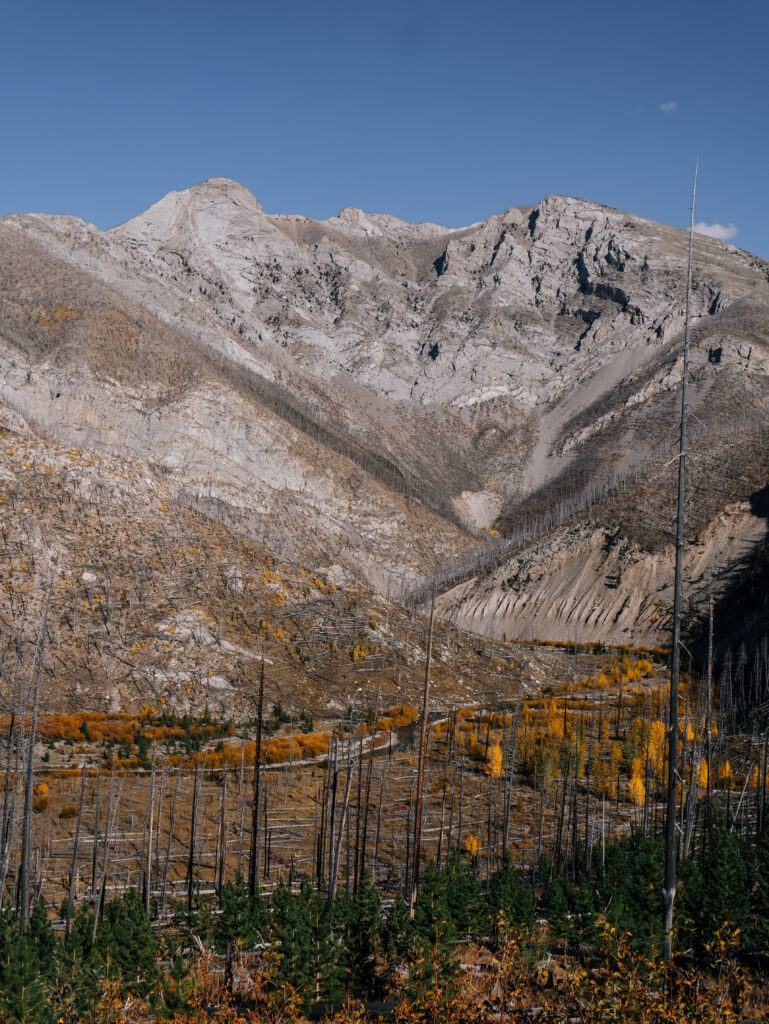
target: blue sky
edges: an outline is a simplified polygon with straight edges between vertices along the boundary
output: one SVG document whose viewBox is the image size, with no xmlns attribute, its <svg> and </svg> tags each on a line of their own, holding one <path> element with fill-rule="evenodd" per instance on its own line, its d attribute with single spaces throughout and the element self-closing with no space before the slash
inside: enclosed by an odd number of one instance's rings
<svg viewBox="0 0 769 1024">
<path fill-rule="evenodd" d="M 455 226 L 479 220 L 510 206 L 535 203 L 551 191 L 579 196 L 668 223 L 686 226 L 695 157 L 701 158 L 697 221 L 722 225 L 734 243 L 769 259 L 769 120 L 766 69 L 769 62 L 769 5 L 763 0 L 670 0 L 639 3 L 542 0 L 538 3 L 431 0 L 200 3 L 196 0 L 46 3 L 7 0 L 1 21 L 0 84 L 3 112 L 0 140 L 0 213 L 38 211 L 74 214 L 105 228 L 135 215 L 165 193 L 220 174 L 243 182 L 269 211 L 325 218 L 347 205 Z"/>
</svg>

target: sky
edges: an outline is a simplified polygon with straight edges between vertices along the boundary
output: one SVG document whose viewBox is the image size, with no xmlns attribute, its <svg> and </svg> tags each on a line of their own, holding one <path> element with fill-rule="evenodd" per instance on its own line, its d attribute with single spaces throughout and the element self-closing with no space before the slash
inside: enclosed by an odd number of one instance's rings
<svg viewBox="0 0 769 1024">
<path fill-rule="evenodd" d="M 216 176 L 232 177 L 250 189 L 268 212 L 327 218 L 346 206 L 453 226 L 474 223 L 511 206 L 535 204 L 551 192 L 581 197 L 673 225 L 688 226 L 695 159 L 700 158 L 696 219 L 703 229 L 769 259 L 769 88 L 769 5 L 763 0 L 646 0 L 635 4 L 600 0 L 409 0 L 296 0 L 292 2 L 165 0 L 41 2 L 5 0 L 0 55 L 0 213 L 71 213 L 104 229 L 136 215 L 165 194 Z"/>
</svg>

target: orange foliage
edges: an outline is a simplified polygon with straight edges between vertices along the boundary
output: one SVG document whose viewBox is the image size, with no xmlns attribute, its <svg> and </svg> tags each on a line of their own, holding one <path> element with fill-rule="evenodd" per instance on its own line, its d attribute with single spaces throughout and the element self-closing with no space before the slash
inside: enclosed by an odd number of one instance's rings
<svg viewBox="0 0 769 1024">
<path fill-rule="evenodd" d="M 486 753 L 486 749 L 485 744 L 480 742 L 476 739 L 472 738 L 467 745 L 467 754 L 474 760 L 480 762 L 485 761 Z"/>
<path fill-rule="evenodd" d="M 636 758 L 633 763 L 630 784 L 630 795 L 633 802 L 637 807 L 644 803 L 645 795 L 645 785 L 643 777 L 643 770 L 642 763 L 640 758 Z"/>
<path fill-rule="evenodd" d="M 377 719 L 376 726 L 377 730 L 388 730 L 393 728 L 404 727 L 410 725 L 417 719 L 418 715 L 417 709 L 404 705 L 400 705 L 385 711 L 385 715 L 381 718 Z"/>
<path fill-rule="evenodd" d="M 326 732 L 293 735 L 293 737 L 283 736 L 262 740 L 261 753 L 261 762 L 268 764 L 278 764 L 294 762 L 319 756 L 327 753 L 331 735 Z M 188 761 L 192 763 L 204 763 L 209 768 L 239 768 L 242 758 L 244 765 L 253 766 L 256 746 L 254 741 L 248 741 L 243 744 L 222 744 L 220 749 L 202 751 L 191 755 L 189 759 L 179 755 L 173 755 L 166 760 L 169 765 L 179 765 Z"/>
<path fill-rule="evenodd" d="M 503 756 L 501 746 L 498 742 L 490 747 L 485 760 L 484 772 L 494 778 L 499 778 L 502 773 Z"/>
<path fill-rule="evenodd" d="M 467 854 L 472 858 L 477 857 L 480 851 L 480 842 L 477 836 L 473 834 L 468 834 L 464 842 L 464 847 Z"/>
<path fill-rule="evenodd" d="M 33 807 L 33 811 L 38 813 L 46 809 L 49 805 L 50 799 L 49 788 L 46 783 L 39 783 L 34 788 Z"/>
</svg>

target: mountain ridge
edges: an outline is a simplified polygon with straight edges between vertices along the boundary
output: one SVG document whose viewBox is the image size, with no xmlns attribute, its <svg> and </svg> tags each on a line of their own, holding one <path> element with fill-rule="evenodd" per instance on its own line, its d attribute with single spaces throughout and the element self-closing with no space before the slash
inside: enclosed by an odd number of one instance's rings
<svg viewBox="0 0 769 1024">
<path fill-rule="evenodd" d="M 38 214 L 0 218 L 0 237 L 6 257 L 0 289 L 2 388 L 7 420 L 20 416 L 48 434 L 86 446 L 109 445 L 161 468 L 178 496 L 206 494 L 212 516 L 249 520 L 251 529 L 284 557 L 303 557 L 394 594 L 414 593 L 431 574 L 450 579 L 453 560 L 467 566 L 460 589 L 442 599 L 445 613 L 474 628 L 522 636 L 536 628 L 545 637 L 575 630 L 574 617 L 553 600 L 543 613 L 547 585 L 527 594 L 518 562 L 530 563 L 529 579 L 542 579 L 559 543 L 594 566 L 581 583 L 593 603 L 576 625 L 582 637 L 660 641 L 665 616 L 643 616 L 622 582 L 602 588 L 601 578 L 616 576 L 604 551 L 612 507 L 631 542 L 623 557 L 650 565 L 669 541 L 660 514 L 642 514 L 643 530 L 620 490 L 642 472 L 669 502 L 669 461 L 674 455 L 688 237 L 685 232 L 583 200 L 551 195 L 533 207 L 513 207 L 473 225 L 451 229 L 348 208 L 326 221 L 265 212 L 251 192 L 229 179 L 217 178 L 163 197 L 142 214 L 103 233 L 79 220 Z M 767 483 L 765 452 L 748 447 L 763 436 L 769 367 L 769 264 L 716 239 L 695 237 L 692 414 L 702 426 L 699 457 L 728 484 L 722 497 L 704 499 L 690 512 L 694 531 L 703 530 L 727 507 L 746 510 L 751 494 Z M 526 522 L 526 549 L 509 567 L 493 533 L 515 537 Z M 747 512 L 726 516 L 747 545 L 760 539 L 760 527 Z M 727 543 L 710 545 L 714 574 L 739 554 Z M 638 578 L 654 579 L 664 602 L 669 556 L 664 565 Z M 518 580 L 518 599 L 510 601 L 509 579 Z"/>
</svg>

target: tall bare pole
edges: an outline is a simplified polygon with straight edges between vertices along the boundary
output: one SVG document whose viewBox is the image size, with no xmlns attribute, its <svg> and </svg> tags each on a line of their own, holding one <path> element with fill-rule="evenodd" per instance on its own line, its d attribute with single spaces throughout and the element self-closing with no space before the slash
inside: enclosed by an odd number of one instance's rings
<svg viewBox="0 0 769 1024">
<path fill-rule="evenodd" d="M 95 891 L 94 900 L 94 909 L 92 935 L 92 943 L 96 940 L 101 911 L 104 900 L 109 862 L 109 855 L 111 843 L 114 834 L 123 787 L 123 780 L 119 783 L 116 799 L 113 804 L 113 786 L 115 773 L 113 761 L 110 772 L 110 783 L 109 796 L 106 817 L 102 867 L 101 876 Z"/>
<path fill-rule="evenodd" d="M 434 609 L 434 591 L 430 608 L 426 656 L 419 752 L 416 803 L 414 829 L 412 882 L 410 898 L 410 915 L 413 917 L 419 881 L 419 872 L 424 774 L 424 769 L 429 706 L 430 670 L 433 635 Z"/>
<path fill-rule="evenodd" d="M 371 736 L 365 795 L 365 804 L 358 877 L 361 878 L 365 870 L 365 866 L 371 786 L 372 774 L 375 751 L 376 725 L 381 694 L 381 682 L 377 694 L 373 714 L 374 721 Z"/>
<path fill-rule="evenodd" d="M 708 638 L 707 673 L 707 696 L 705 736 L 706 748 L 707 778 L 707 823 L 708 841 L 712 843 L 712 769 L 711 722 L 712 695 L 713 655 L 713 594 L 711 589 L 709 595 Z"/>
<path fill-rule="evenodd" d="M 199 796 L 199 762 L 196 761 L 194 771 L 194 783 L 191 814 L 190 836 L 187 873 L 187 905 L 188 915 L 192 915 L 195 866 L 195 850 L 197 815 L 197 807 Z"/>
<path fill-rule="evenodd" d="M 335 849 L 331 849 L 332 865 L 330 873 L 328 895 L 327 899 L 329 908 L 333 907 L 337 889 L 337 882 L 342 844 L 349 801 L 352 778 L 351 762 L 348 755 L 347 778 L 345 788 L 345 792 Z"/>
<path fill-rule="evenodd" d="M 28 700 L 28 690 L 23 694 L 23 700 L 18 712 L 18 727 L 14 757 L 13 769 L 11 773 L 11 750 L 13 742 L 14 718 L 16 711 L 16 691 L 14 688 L 14 706 L 8 736 L 8 750 L 6 764 L 6 778 L 3 809 L 2 841 L 0 851 L 0 912 L 2 912 L 5 896 L 5 883 L 8 871 L 13 835 L 13 826 L 16 804 L 22 773 L 20 769 L 24 743 L 24 725 Z M 9 798 L 8 785 L 11 774 L 13 779 Z M 19 699 L 22 699 L 22 695 L 19 691 Z"/>
<path fill-rule="evenodd" d="M 684 547 L 686 428 L 687 396 L 689 366 L 689 338 L 694 222 L 698 163 L 697 159 L 693 184 L 689 241 L 682 381 L 678 469 L 678 483 L 673 625 L 670 692 L 668 722 L 668 784 L 665 829 L 665 867 L 663 893 L 664 958 L 669 963 L 672 959 L 673 906 L 676 888 L 676 875 L 677 829 L 676 812 L 678 745 L 678 702 L 680 667 L 682 569 Z"/>
<path fill-rule="evenodd" d="M 222 793 L 218 845 L 217 871 L 215 871 L 215 883 L 218 893 L 220 897 L 226 870 L 227 838 L 227 774 L 225 770 L 222 774 Z"/>
<path fill-rule="evenodd" d="M 29 732 L 27 758 L 25 769 L 23 826 L 20 869 L 21 877 L 21 909 L 22 921 L 25 927 L 29 927 L 31 912 L 30 900 L 31 896 L 30 871 L 32 848 L 32 835 L 31 820 L 33 804 L 34 769 L 34 755 L 37 730 L 40 684 L 40 678 L 46 644 L 48 616 L 53 579 L 52 575 L 48 581 L 46 589 L 46 599 L 41 629 L 36 650 L 36 656 L 33 660 L 34 677 L 32 682 L 33 692 L 32 719 Z"/>
<path fill-rule="evenodd" d="M 65 926 L 65 940 L 69 937 L 71 924 L 74 888 L 77 868 L 77 861 L 83 809 L 86 777 L 86 768 L 83 764 L 81 771 L 81 782 L 78 811 L 73 848 L 73 852 L 68 884 Z"/>
<path fill-rule="evenodd" d="M 151 895 L 152 873 L 153 840 L 154 830 L 154 800 L 157 748 L 153 745 L 148 807 L 147 811 L 148 825 L 148 833 L 146 867 L 144 874 L 144 903 L 145 911 L 149 916 Z"/>
<path fill-rule="evenodd" d="M 264 680 L 264 656 L 261 661 L 259 692 L 257 710 L 257 727 L 254 760 L 253 798 L 251 840 L 249 863 L 249 894 L 251 901 L 255 898 L 258 880 L 258 820 L 260 797 L 260 767 L 263 718 Z"/>
<path fill-rule="evenodd" d="M 165 919 L 166 909 L 166 901 L 167 883 L 172 846 L 174 835 L 176 816 L 176 807 L 177 797 L 180 785 L 182 769 L 180 764 L 177 776 L 171 804 L 168 837 L 168 841 L 165 856 L 161 889 L 161 895 L 160 916 L 161 920 Z"/>
</svg>

